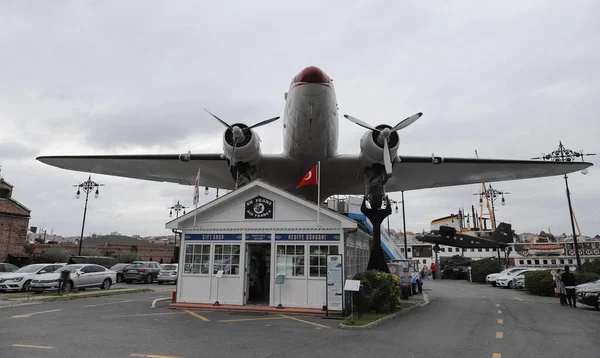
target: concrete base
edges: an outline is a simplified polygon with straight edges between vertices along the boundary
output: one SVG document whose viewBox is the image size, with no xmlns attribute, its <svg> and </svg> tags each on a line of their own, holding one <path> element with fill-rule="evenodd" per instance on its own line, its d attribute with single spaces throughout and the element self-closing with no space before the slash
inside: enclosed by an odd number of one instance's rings
<svg viewBox="0 0 600 358">
<path fill-rule="evenodd" d="M 215 306 L 212 304 L 188 303 L 174 303 L 169 305 L 169 308 L 173 309 L 186 310 L 209 311 L 219 311 L 242 312 L 250 312 L 255 313 L 259 312 L 263 313 L 282 314 L 290 314 L 316 316 L 325 316 L 326 312 L 321 309 L 301 308 L 297 308 L 289 307 L 279 308 L 268 306 L 238 305 L 228 305 L 222 304 L 219 306 Z M 329 311 L 329 316 L 337 316 L 342 317 L 342 312 L 338 313 Z"/>
</svg>

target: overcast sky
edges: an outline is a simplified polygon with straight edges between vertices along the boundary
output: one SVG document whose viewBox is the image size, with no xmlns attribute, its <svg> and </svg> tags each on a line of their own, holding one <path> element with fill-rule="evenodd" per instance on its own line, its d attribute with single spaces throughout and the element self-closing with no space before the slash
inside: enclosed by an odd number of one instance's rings
<svg viewBox="0 0 600 358">
<path fill-rule="evenodd" d="M 400 154 L 474 157 L 475 148 L 481 157 L 527 159 L 556 149 L 560 139 L 569 149 L 600 153 L 598 110 L 600 95 L 600 4 L 596 1 L 558 2 L 451 2 L 340 1 L 252 2 L 133 1 L 123 2 L 75 1 L 30 2 L 14 0 L 0 2 L 0 159 L 3 177 L 15 186 L 14 197 L 32 210 L 31 224 L 64 236 L 79 235 L 85 200 L 76 200 L 73 185 L 87 180 L 87 174 L 57 169 L 34 160 L 37 155 L 140 153 L 221 153 L 223 128 L 202 109 L 206 107 L 226 120 L 253 123 L 274 116 L 283 116 L 284 95 L 293 76 L 308 65 L 317 65 L 334 79 L 340 110 L 374 124 L 393 124 L 418 111 L 424 112 L 423 118 L 401 133 Z M 90 198 L 85 232 L 167 235 L 168 207 L 179 200 L 185 205 L 192 205 L 193 187 L 97 175 L 91 178 L 104 184 L 98 199 Z M 511 222 L 516 233 L 549 230 L 558 234 L 571 231 L 563 178 L 550 178 L 494 183 L 494 188 L 511 192 L 497 212 L 498 220 Z M 477 203 L 478 185 L 405 192 L 407 229 L 414 232 L 429 228 L 431 220 Z M 574 172 L 569 179 L 574 210 L 583 234 L 600 234 L 600 175 L 595 165 L 586 176 Z M 258 129 L 264 153 L 282 152 L 282 120 Z M 340 152 L 357 154 L 363 129 L 341 118 Z M 391 215 L 392 228 L 402 228 L 402 214 Z M 213 192 L 200 200 L 206 202 L 216 197 Z M 399 201 L 400 192 L 390 196 Z"/>
</svg>

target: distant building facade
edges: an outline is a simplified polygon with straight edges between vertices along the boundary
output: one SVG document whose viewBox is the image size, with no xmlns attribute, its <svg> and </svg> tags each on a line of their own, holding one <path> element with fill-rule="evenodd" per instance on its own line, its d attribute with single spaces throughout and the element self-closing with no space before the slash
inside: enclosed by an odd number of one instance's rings
<svg viewBox="0 0 600 358">
<path fill-rule="evenodd" d="M 19 256 L 22 253 L 24 244 L 26 244 L 28 228 L 31 210 L 12 198 L 13 186 L 0 177 L 0 262 L 4 262 L 8 254 Z"/>
</svg>

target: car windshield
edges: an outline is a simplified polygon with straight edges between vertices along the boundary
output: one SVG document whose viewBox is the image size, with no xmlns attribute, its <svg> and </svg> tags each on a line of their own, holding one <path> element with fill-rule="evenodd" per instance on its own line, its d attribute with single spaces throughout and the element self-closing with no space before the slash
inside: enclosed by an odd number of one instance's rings
<svg viewBox="0 0 600 358">
<path fill-rule="evenodd" d="M 144 265 L 144 263 L 140 262 L 135 262 L 129 265 L 130 268 L 136 268 L 143 267 Z"/>
<path fill-rule="evenodd" d="M 33 265 L 29 265 L 21 268 L 14 272 L 15 273 L 34 273 L 46 265 L 42 264 L 37 264 Z"/>
<path fill-rule="evenodd" d="M 67 265 L 56 270 L 55 273 L 60 273 L 61 271 L 68 270 L 71 272 L 75 272 L 78 268 L 79 269 L 83 267 L 83 265 L 77 264 L 73 265 Z"/>
<path fill-rule="evenodd" d="M 162 265 L 162 268 L 165 270 L 176 270 L 177 268 L 177 266 L 175 265 Z"/>
</svg>

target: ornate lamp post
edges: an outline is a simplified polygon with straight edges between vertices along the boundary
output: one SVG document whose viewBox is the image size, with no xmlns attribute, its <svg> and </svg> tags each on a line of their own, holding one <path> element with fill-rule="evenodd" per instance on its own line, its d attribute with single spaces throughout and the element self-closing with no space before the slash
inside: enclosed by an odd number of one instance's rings
<svg viewBox="0 0 600 358">
<path fill-rule="evenodd" d="M 94 197 L 97 198 L 99 197 L 99 187 L 105 184 L 100 184 L 95 182 L 91 180 L 91 174 L 87 181 L 73 186 L 78 188 L 76 195 L 76 198 L 79 199 L 81 194 L 81 190 L 85 191 L 86 196 L 83 219 L 81 234 L 80 238 L 79 243 L 78 255 L 81 255 L 82 246 L 84 230 L 86 217 L 88 200 L 89 194 L 91 192 L 95 189 Z"/>
<path fill-rule="evenodd" d="M 559 141 L 559 148 L 548 154 L 543 154 L 542 157 L 536 157 L 531 159 L 538 159 L 565 162 L 571 162 L 579 158 L 584 162 L 584 155 L 590 156 L 597 155 L 594 153 L 588 153 L 584 154 L 582 150 L 578 152 L 568 149 L 563 146 L 562 141 Z M 581 271 L 581 261 L 579 253 L 579 249 L 575 227 L 572 207 L 568 182 L 568 177 L 565 173 L 564 177 L 566 188 L 566 193 L 568 201 L 569 211 L 573 235 L 573 240 L 577 263 L 577 269 Z M 587 174 L 588 172 L 587 168 L 581 171 L 583 175 Z"/>
<path fill-rule="evenodd" d="M 399 213 L 398 204 L 402 204 L 403 229 L 404 243 L 404 250 L 405 258 L 408 259 L 407 243 L 406 228 L 405 212 L 404 201 L 404 193 L 402 190 L 402 201 L 396 201 L 388 198 L 390 204 L 394 204 L 395 206 L 394 212 Z M 389 215 L 387 218 L 388 234 L 389 237 L 390 236 L 390 232 Z"/>
<path fill-rule="evenodd" d="M 495 209 L 494 202 L 499 198 L 501 198 L 501 205 L 504 206 L 506 205 L 506 201 L 504 195 L 510 194 L 510 192 L 505 192 L 497 190 L 489 184 L 487 188 L 483 191 L 479 193 L 473 195 L 479 195 L 479 203 L 481 207 L 483 204 L 483 198 L 486 197 L 491 203 L 492 208 L 491 209 L 491 219 L 492 229 L 496 229 L 496 224 Z"/>
<path fill-rule="evenodd" d="M 179 200 L 175 205 L 167 208 L 170 209 L 169 216 L 171 218 L 174 210 L 176 214 L 176 218 L 178 218 L 180 211 L 183 211 L 184 216 L 186 214 L 186 210 L 185 212 L 186 207 L 180 204 Z M 177 235 L 178 233 L 176 229 L 173 229 L 174 237 L 173 258 L 173 262 L 177 261 L 176 260 L 176 251 Z"/>
</svg>

